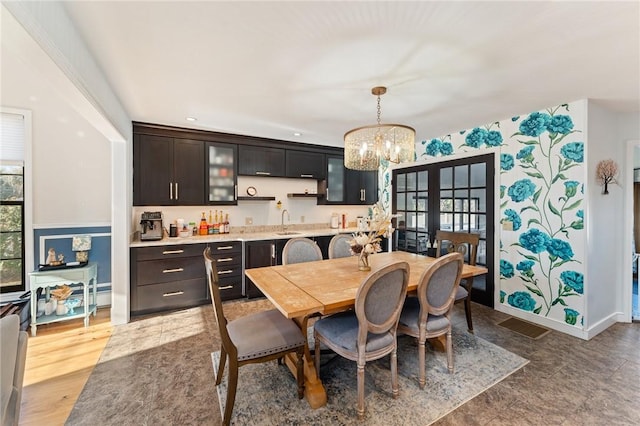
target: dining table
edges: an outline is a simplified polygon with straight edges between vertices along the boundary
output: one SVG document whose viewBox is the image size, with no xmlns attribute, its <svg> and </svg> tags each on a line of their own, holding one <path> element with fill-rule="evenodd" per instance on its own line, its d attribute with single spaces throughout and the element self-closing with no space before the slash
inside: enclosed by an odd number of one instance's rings
<svg viewBox="0 0 640 426">
<path fill-rule="evenodd" d="M 356 293 L 360 285 L 368 275 L 391 263 L 406 261 L 409 265 L 409 274 L 408 293 L 417 290 L 420 276 L 437 258 L 401 251 L 379 252 L 369 257 L 370 272 L 359 270 L 357 256 L 347 257 L 292 264 L 245 269 L 245 274 L 284 316 L 295 321 L 306 337 L 309 319 L 315 317 L 347 310 L 355 306 Z M 310 349 L 307 342 L 304 353 L 305 397 L 313 409 L 326 405 L 326 392 L 315 368 Z M 465 264 L 462 273 L 462 279 L 485 274 L 489 271 L 483 266 L 474 266 Z M 294 375 L 296 371 L 295 356 L 287 356 L 285 362 Z"/>
</svg>

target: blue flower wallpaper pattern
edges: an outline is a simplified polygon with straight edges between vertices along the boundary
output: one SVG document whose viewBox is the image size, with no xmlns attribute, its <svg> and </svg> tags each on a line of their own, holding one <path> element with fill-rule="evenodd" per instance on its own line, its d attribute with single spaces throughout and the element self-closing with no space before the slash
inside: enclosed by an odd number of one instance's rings
<svg viewBox="0 0 640 426">
<path fill-rule="evenodd" d="M 583 327 L 584 297 L 583 275 L 584 271 L 584 185 L 586 181 L 585 148 L 583 131 L 586 121 L 586 101 L 577 101 L 495 122 L 416 144 L 417 157 L 423 159 L 497 147 L 499 151 L 500 170 L 497 176 L 500 196 L 500 223 L 510 222 L 511 226 L 496 230 L 500 235 L 500 278 L 499 285 L 500 303 L 577 327 Z"/>
</svg>

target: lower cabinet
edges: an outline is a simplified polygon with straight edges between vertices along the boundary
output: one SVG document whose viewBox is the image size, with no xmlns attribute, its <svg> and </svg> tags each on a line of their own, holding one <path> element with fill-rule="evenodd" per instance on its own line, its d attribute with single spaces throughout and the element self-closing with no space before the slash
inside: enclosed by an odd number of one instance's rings
<svg viewBox="0 0 640 426">
<path fill-rule="evenodd" d="M 136 315 L 194 306 L 210 302 L 210 297 L 204 264 L 203 253 L 208 244 L 185 244 L 179 245 L 131 248 L 131 270 L 130 274 L 131 296 L 131 314 Z M 242 296 L 242 249 L 241 242 L 226 242 L 222 243 L 209 244 L 216 260 L 220 282 L 221 295 L 225 300 Z"/>
<path fill-rule="evenodd" d="M 282 240 L 261 240 L 259 241 L 249 241 L 245 243 L 245 269 L 277 265 L 276 246 L 276 241 L 280 242 Z M 249 298 L 260 297 L 264 296 L 262 293 L 249 278 L 245 277 L 246 291 L 246 296 Z"/>
</svg>

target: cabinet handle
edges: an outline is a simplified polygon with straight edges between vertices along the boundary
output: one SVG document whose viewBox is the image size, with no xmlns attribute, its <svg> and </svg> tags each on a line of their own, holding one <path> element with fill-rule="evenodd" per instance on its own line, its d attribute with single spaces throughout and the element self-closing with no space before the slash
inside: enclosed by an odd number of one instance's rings
<svg viewBox="0 0 640 426">
<path fill-rule="evenodd" d="M 173 200 L 173 183 L 170 183 L 170 200 Z"/>
<path fill-rule="evenodd" d="M 176 181 L 175 186 L 175 198 L 177 201 L 179 197 L 178 196 L 178 184 Z"/>
<path fill-rule="evenodd" d="M 268 176 L 272 173 L 268 172 L 256 171 L 256 175 L 263 175 Z"/>
<path fill-rule="evenodd" d="M 176 268 L 172 269 L 166 269 L 161 272 L 165 273 L 169 273 L 182 272 L 185 270 L 182 268 Z"/>
<path fill-rule="evenodd" d="M 217 247 L 216 250 L 229 250 L 233 248 L 233 246 L 219 246 L 221 247 Z"/>
<path fill-rule="evenodd" d="M 162 255 L 173 254 L 179 254 L 184 252 L 184 250 L 166 250 L 168 251 L 163 251 Z"/>
<path fill-rule="evenodd" d="M 230 274 L 233 273 L 233 270 L 226 270 L 222 271 L 218 271 L 218 275 Z"/>
<path fill-rule="evenodd" d="M 219 287 L 219 291 L 220 290 L 232 289 L 233 287 L 233 285 L 226 285 L 228 286 Z"/>
<path fill-rule="evenodd" d="M 301 174 L 300 176 L 303 178 L 313 178 L 313 174 Z"/>
<path fill-rule="evenodd" d="M 163 297 L 167 297 L 176 296 L 184 294 L 184 291 L 177 291 L 173 292 L 165 293 L 164 292 Z"/>
<path fill-rule="evenodd" d="M 238 193 L 238 188 L 237 183 L 234 187 L 234 197 L 237 201 Z"/>
<path fill-rule="evenodd" d="M 274 261 L 276 259 L 275 250 L 275 244 L 271 244 L 271 256 Z"/>
<path fill-rule="evenodd" d="M 232 258 L 219 258 L 221 259 L 217 259 L 218 264 L 219 263 L 224 262 L 229 262 L 235 260 Z"/>
</svg>

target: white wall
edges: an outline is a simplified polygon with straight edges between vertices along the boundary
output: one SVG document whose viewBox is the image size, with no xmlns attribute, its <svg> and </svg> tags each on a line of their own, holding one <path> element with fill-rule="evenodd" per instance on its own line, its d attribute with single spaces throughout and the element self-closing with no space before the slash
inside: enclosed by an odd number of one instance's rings
<svg viewBox="0 0 640 426">
<path fill-rule="evenodd" d="M 354 221 L 357 215 L 366 215 L 368 206 L 329 206 L 317 205 L 315 198 L 288 198 L 287 193 L 302 193 L 306 190 L 312 193 L 317 193 L 317 184 L 315 180 L 304 179 L 238 176 L 238 192 L 240 196 L 246 195 L 246 188 L 252 186 L 256 187 L 258 196 L 276 196 L 276 201 L 239 201 L 237 206 L 210 206 L 174 207 L 160 206 L 156 207 L 146 206 L 133 208 L 132 217 L 132 230 L 139 230 L 140 213 L 147 211 L 163 211 L 165 228 L 177 218 L 182 218 L 187 222 L 199 223 L 202 212 L 206 212 L 207 219 L 210 210 L 222 210 L 225 214 L 229 213 L 231 227 L 245 226 L 247 217 L 252 218 L 253 226 L 268 225 L 280 225 L 282 218 L 282 210 L 277 208 L 277 201 L 282 201 L 282 209 L 288 209 L 290 219 L 289 224 L 315 224 L 324 223 L 329 225 L 331 213 L 347 213 L 347 221 Z"/>
<path fill-rule="evenodd" d="M 586 330 L 599 326 L 620 312 L 619 296 L 622 286 L 622 266 L 623 248 L 621 243 L 624 230 L 624 211 L 623 207 L 624 195 L 621 186 L 609 185 L 609 195 L 602 194 L 603 188 L 596 182 L 595 173 L 598 162 L 608 159 L 614 159 L 621 168 L 624 163 L 624 147 L 619 141 L 617 126 L 618 118 L 614 112 L 605 109 L 590 101 L 588 105 L 587 168 L 588 172 L 586 190 L 587 205 L 586 216 L 587 240 L 587 259 L 585 283 L 585 293 L 587 297 L 587 314 L 588 324 L 584 324 Z"/>
</svg>

